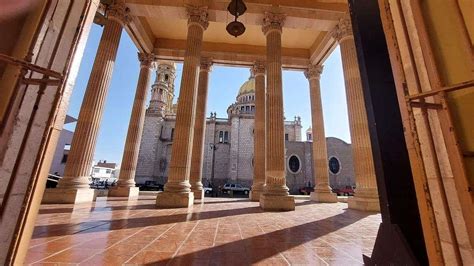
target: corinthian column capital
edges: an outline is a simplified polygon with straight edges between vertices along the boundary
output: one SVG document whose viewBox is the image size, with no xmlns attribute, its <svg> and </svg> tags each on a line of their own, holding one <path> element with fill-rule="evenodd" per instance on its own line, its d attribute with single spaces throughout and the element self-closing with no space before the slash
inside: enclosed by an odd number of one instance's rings
<svg viewBox="0 0 474 266">
<path fill-rule="evenodd" d="M 312 64 L 308 66 L 307 70 L 305 70 L 304 74 L 308 80 L 314 79 L 318 79 L 319 81 L 322 72 L 323 70 L 323 66 L 321 65 L 316 65 Z"/>
<path fill-rule="evenodd" d="M 210 72 L 212 69 L 213 62 L 211 58 L 203 57 L 201 58 L 200 67 L 200 71 Z"/>
<path fill-rule="evenodd" d="M 353 34 L 351 22 L 349 17 L 347 16 L 345 17 L 339 21 L 338 25 L 331 31 L 331 35 L 340 43 L 344 40 L 348 38 L 353 38 Z"/>
<path fill-rule="evenodd" d="M 156 67 L 155 55 L 152 53 L 143 53 L 139 52 L 138 54 L 138 58 L 140 62 L 140 67 L 144 68 L 148 68 L 153 69 Z"/>
<path fill-rule="evenodd" d="M 131 18 L 129 14 L 129 8 L 125 6 L 126 5 L 122 3 L 118 3 L 110 6 L 107 11 L 107 18 L 116 21 L 124 26 L 125 26 L 131 22 Z"/>
<path fill-rule="evenodd" d="M 206 6 L 202 7 L 191 6 L 187 6 L 186 8 L 188 17 L 188 27 L 192 25 L 196 25 L 200 26 L 204 30 L 206 30 L 209 24 L 208 19 L 207 7 Z"/>
<path fill-rule="evenodd" d="M 281 33 L 282 32 L 282 28 L 286 16 L 283 14 L 275 13 L 265 12 L 265 17 L 264 15 L 262 30 L 265 35 L 273 31 L 277 31 Z"/>
<path fill-rule="evenodd" d="M 265 66 L 265 62 L 263 61 L 256 61 L 252 67 L 251 70 L 251 75 L 255 77 L 261 75 L 265 75 L 265 70 L 266 72 Z"/>
</svg>

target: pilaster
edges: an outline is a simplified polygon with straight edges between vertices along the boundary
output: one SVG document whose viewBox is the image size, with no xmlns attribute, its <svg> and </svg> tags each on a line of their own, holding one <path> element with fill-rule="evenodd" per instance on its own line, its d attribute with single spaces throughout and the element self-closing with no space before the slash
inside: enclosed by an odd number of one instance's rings
<svg viewBox="0 0 474 266">
<path fill-rule="evenodd" d="M 157 194 L 156 205 L 163 208 L 176 207 L 188 207 L 192 205 L 194 200 L 194 195 L 191 191 L 190 178 L 191 159 L 195 120 L 198 78 L 201 55 L 203 32 L 208 27 L 207 12 L 207 8 L 203 7 L 188 7 L 188 29 L 186 47 L 179 98 L 175 128 L 175 136 L 172 148 L 172 154 L 169 169 L 168 181 L 165 185 L 164 192 Z"/>
<path fill-rule="evenodd" d="M 333 37 L 339 42 L 340 46 L 343 69 L 345 81 L 349 122 L 352 144 L 354 166 L 354 170 L 356 177 L 356 189 L 354 197 L 348 200 L 349 209 L 350 208 L 368 211 L 379 211 L 380 209 L 372 151 L 368 126 L 367 114 L 365 104 L 362 87 L 362 83 L 358 64 L 356 51 L 350 19 L 344 17 L 332 32 Z"/>
</svg>

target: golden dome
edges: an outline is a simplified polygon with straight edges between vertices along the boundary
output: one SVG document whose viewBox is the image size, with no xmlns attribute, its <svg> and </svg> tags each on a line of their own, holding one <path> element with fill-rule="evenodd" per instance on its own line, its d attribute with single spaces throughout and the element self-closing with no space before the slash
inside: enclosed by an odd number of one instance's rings
<svg viewBox="0 0 474 266">
<path fill-rule="evenodd" d="M 241 86 L 239 90 L 238 96 L 245 94 L 251 93 L 255 93 L 255 79 L 252 77 Z"/>
</svg>

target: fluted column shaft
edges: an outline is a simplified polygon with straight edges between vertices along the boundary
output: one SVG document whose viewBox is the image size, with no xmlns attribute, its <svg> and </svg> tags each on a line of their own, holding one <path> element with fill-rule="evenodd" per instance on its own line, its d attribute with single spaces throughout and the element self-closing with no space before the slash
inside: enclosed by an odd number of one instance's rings
<svg viewBox="0 0 474 266">
<path fill-rule="evenodd" d="M 106 98 L 112 74 L 123 26 L 128 21 L 127 12 L 123 6 L 114 6 L 108 13 L 109 17 L 105 25 L 99 45 L 80 111 L 65 169 L 64 177 L 59 183 L 58 187 L 63 188 L 88 188 L 90 174 L 97 138 Z"/>
<path fill-rule="evenodd" d="M 352 146 L 352 150 L 356 180 L 356 189 L 354 199 L 362 198 L 378 200 L 378 196 L 375 172 L 367 116 L 361 78 L 358 63 L 355 44 L 350 22 L 348 18 L 342 20 L 333 32 L 333 36 L 339 41 L 345 82 L 349 122 Z M 364 206 L 355 208 L 367 209 L 367 204 L 363 203 Z M 373 208 L 379 208 L 378 203 L 374 202 Z M 349 207 L 354 206 L 349 201 Z"/>
<path fill-rule="evenodd" d="M 175 132 L 169 169 L 169 174 L 168 181 L 165 186 L 165 192 L 190 192 L 190 185 L 189 181 L 192 155 L 192 146 L 194 134 L 194 128 L 198 79 L 201 56 L 201 52 L 203 33 L 207 26 L 207 20 L 203 20 L 203 16 L 207 17 L 207 12 L 205 15 L 199 14 L 193 9 L 188 22 L 188 29 L 185 55 L 184 60 L 179 99 L 175 128 Z"/>
<path fill-rule="evenodd" d="M 265 194 L 270 195 L 288 195 L 288 189 L 286 185 L 285 168 L 284 126 L 283 102 L 282 79 L 281 46 L 281 29 L 282 19 L 273 17 L 268 20 L 268 25 L 264 27 L 264 32 L 266 36 L 266 42 L 267 48 L 266 53 L 267 89 L 266 124 L 267 129 L 266 156 L 267 160 L 266 179 L 266 189 Z"/>
<path fill-rule="evenodd" d="M 139 53 L 140 67 L 140 72 L 136 92 L 129 124 L 121 166 L 118 183 L 118 187 L 135 187 L 135 182 L 134 180 L 139 150 L 145 117 L 147 94 L 150 78 L 151 71 L 153 66 L 154 56 L 153 54 L 147 54 Z"/>
<path fill-rule="evenodd" d="M 206 125 L 206 111 L 208 92 L 209 75 L 212 63 L 208 58 L 202 58 L 200 67 L 198 87 L 195 119 L 194 132 L 190 175 L 191 189 L 194 193 L 195 198 L 201 199 L 203 189 L 202 178 L 204 146 L 204 142 Z"/>
<path fill-rule="evenodd" d="M 323 68 L 321 65 L 311 65 L 305 73 L 305 74 L 309 81 L 311 109 L 312 125 L 312 133 L 313 139 L 312 146 L 313 172 L 316 192 L 331 192 L 329 184 L 329 179 L 326 138 L 325 136 L 323 112 L 322 107 L 320 82 L 320 78 Z"/>
<path fill-rule="evenodd" d="M 252 69 L 252 73 L 255 78 L 255 115 L 254 138 L 254 169 L 253 182 L 250 200 L 255 201 L 259 201 L 260 195 L 264 190 L 265 185 L 266 163 L 266 118 L 266 100 L 265 77 L 265 67 L 264 62 L 256 62 Z"/>
</svg>

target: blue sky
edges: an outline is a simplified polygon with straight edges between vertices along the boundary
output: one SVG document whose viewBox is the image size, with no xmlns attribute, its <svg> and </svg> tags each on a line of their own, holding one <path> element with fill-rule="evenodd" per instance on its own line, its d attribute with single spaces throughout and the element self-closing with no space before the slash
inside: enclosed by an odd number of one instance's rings
<svg viewBox="0 0 474 266">
<path fill-rule="evenodd" d="M 94 159 L 115 162 L 121 161 L 133 101 L 139 72 L 139 63 L 137 57 L 137 50 L 125 31 L 123 31 L 108 95 L 97 142 Z M 339 48 L 337 48 L 325 62 L 321 82 L 321 88 L 326 136 L 338 137 L 350 143 L 344 82 Z M 249 68 L 226 67 L 215 65 L 210 75 L 209 92 L 207 108 L 207 113 L 216 112 L 218 117 L 227 117 L 226 109 L 234 101 L 240 87 L 250 76 Z M 311 124 L 311 119 L 308 81 L 304 76 L 303 72 L 295 71 L 283 71 L 284 107 L 286 120 L 293 120 L 295 116 L 301 116 L 303 127 L 303 140 L 305 140 L 305 131 Z M 69 107 L 68 114 L 77 118 L 102 32 L 102 28 L 94 23 L 89 37 Z M 182 69 L 182 64 L 177 63 L 176 96 L 179 92 Z M 66 125 L 64 127 L 73 131 L 75 124 Z M 155 81 L 155 73 L 153 73 L 151 82 Z"/>
</svg>

